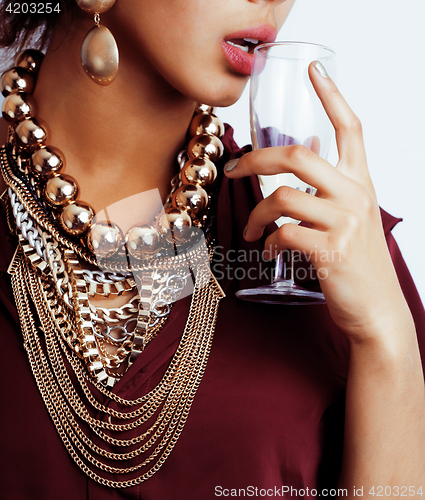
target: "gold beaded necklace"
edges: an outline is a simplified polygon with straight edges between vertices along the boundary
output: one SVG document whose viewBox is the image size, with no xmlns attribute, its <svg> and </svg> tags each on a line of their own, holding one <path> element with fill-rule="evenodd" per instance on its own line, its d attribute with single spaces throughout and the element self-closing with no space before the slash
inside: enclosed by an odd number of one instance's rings
<svg viewBox="0 0 425 500">
<path fill-rule="evenodd" d="M 16 66 L 3 74 L 0 83 L 0 89 L 5 97 L 2 107 L 2 113 L 4 118 L 15 125 L 15 138 L 30 172 L 39 182 L 43 200 L 54 212 L 62 228 L 68 235 L 78 237 L 86 235 L 86 243 L 91 251 L 100 259 L 113 257 L 120 250 L 124 238 L 119 227 L 111 221 L 92 223 L 95 215 L 93 209 L 87 204 L 78 200 L 78 185 L 72 177 L 61 172 L 64 164 L 63 159 L 56 149 L 46 146 L 47 132 L 32 115 L 34 104 L 30 95 L 34 90 L 36 79 L 43 57 L 43 53 L 33 50 L 27 50 L 18 56 L 15 62 Z M 160 238 L 170 230 L 172 234 L 167 236 L 175 242 L 187 239 L 187 229 L 194 225 L 200 227 L 205 218 L 203 217 L 208 206 L 208 194 L 205 189 L 214 184 L 218 173 L 213 162 L 219 159 L 223 153 L 223 146 L 220 139 L 224 133 L 223 123 L 212 113 L 213 108 L 203 105 L 199 105 L 191 122 L 188 133 L 191 138 L 186 151 L 189 161 L 184 162 L 180 177 L 180 186 L 173 190 L 165 206 L 165 213 L 157 219 L 157 228 L 147 225 L 131 228 L 125 238 L 128 252 L 137 259 L 144 259 L 149 255 L 156 253 L 160 245 Z"/>
<path fill-rule="evenodd" d="M 202 238 L 194 237 L 188 227 L 201 228 L 207 221 L 207 210 L 211 200 L 209 189 L 218 174 L 214 162 L 222 153 L 223 147 L 219 138 L 223 133 L 223 125 L 208 106 L 197 107 L 189 129 L 190 140 L 186 152 L 179 156 L 181 170 L 172 183 L 172 189 L 162 213 L 158 214 L 153 224 L 133 227 L 124 236 L 118 226 L 110 221 L 95 221 L 93 209 L 79 200 L 76 181 L 62 172 L 64 160 L 55 149 L 46 145 L 47 133 L 32 116 L 33 103 L 31 97 L 42 54 L 30 49 L 16 58 L 15 67 L 2 75 L 0 86 L 5 98 L 2 107 L 3 116 L 13 124 L 9 131 L 9 144 L 1 149 L 1 168 L 12 206 L 19 243 L 9 268 L 25 346 L 36 383 L 57 430 L 72 458 L 87 475 L 99 483 L 116 488 L 133 486 L 151 477 L 162 465 L 174 446 L 182 430 L 206 365 L 214 331 L 219 301 L 224 295 L 209 267 L 214 245 L 212 231 L 207 234 L 208 250 Z M 158 386 L 138 400 L 124 400 L 111 391 L 117 379 L 112 374 L 115 359 L 106 356 L 97 340 L 89 301 L 90 291 L 96 295 L 97 286 L 86 282 L 82 263 L 97 267 L 101 259 L 103 268 L 111 273 L 123 273 L 126 285 L 119 281 L 113 282 L 117 295 L 131 292 L 137 282 L 139 297 L 136 326 L 126 345 L 119 347 L 120 357 L 132 364 L 144 349 L 152 334 L 149 330 L 149 310 L 155 273 L 186 267 L 196 277 L 189 314 L 179 346 Z M 118 404 L 123 410 L 117 410 L 104 406 L 93 397 L 92 387 Z M 106 444 L 105 448 L 94 442 L 83 430 L 85 424 Z M 120 434 L 130 429 L 139 430 L 134 439 L 121 439 Z M 79 387 L 74 387 L 65 364 L 72 366 Z M 122 453 L 112 453 L 107 448 L 109 443 L 121 446 Z M 100 412 L 99 418 L 92 417 L 90 407 Z M 125 480 L 117 480 L 116 474 L 131 477 Z M 130 270 L 127 259 L 128 254 L 133 258 Z M 123 467 L 126 460 L 131 460 L 131 465 Z M 103 291 L 111 289 L 110 285 L 104 285 Z M 131 270 L 134 281 L 127 276 Z"/>
</svg>

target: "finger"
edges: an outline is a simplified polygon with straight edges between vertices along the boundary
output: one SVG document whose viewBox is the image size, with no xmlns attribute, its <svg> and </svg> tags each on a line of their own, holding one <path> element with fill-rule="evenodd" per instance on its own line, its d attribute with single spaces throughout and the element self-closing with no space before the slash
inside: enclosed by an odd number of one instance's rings
<svg viewBox="0 0 425 500">
<path fill-rule="evenodd" d="M 309 76 L 317 94 L 322 103 L 327 114 L 335 129 L 337 144 L 340 160 L 345 165 L 357 168 L 361 167 L 367 169 L 366 155 L 364 146 L 361 122 L 349 106 L 341 94 L 333 81 L 327 74 L 326 70 L 322 64 L 317 61 L 313 61 L 309 67 Z"/>
<path fill-rule="evenodd" d="M 312 224 L 314 228 L 321 230 L 327 229 L 332 226 L 335 222 L 336 217 L 335 210 L 328 200 L 320 199 L 301 191 L 285 186 L 281 186 L 274 193 L 263 200 L 254 208 L 250 215 L 244 236 L 247 241 L 255 241 L 261 237 L 266 226 L 282 216 L 287 216 L 297 220 L 301 220 Z"/>
<path fill-rule="evenodd" d="M 348 187 L 349 180 L 341 173 L 325 160 L 306 147 L 301 145 L 295 145 L 291 146 L 287 146 L 268 148 L 257 150 L 247 153 L 237 160 L 233 160 L 225 165 L 225 172 L 228 177 L 237 178 L 253 175 L 273 175 L 281 173 L 293 173 L 300 179 L 306 183 L 320 190 L 321 195 L 338 196 L 339 193 L 345 192 Z"/>
<path fill-rule="evenodd" d="M 315 153 L 319 155 L 320 153 L 320 141 L 319 137 L 315 136 L 309 136 L 303 143 L 304 147 L 305 146 Z"/>
<path fill-rule="evenodd" d="M 269 236 L 265 242 L 263 255 L 265 259 L 270 260 L 277 257 L 280 251 L 288 249 L 291 250 L 297 250 L 301 252 L 310 259 L 314 265 L 314 258 L 319 252 L 318 248 L 325 248 L 327 237 L 327 233 L 321 231 L 289 223 L 283 225 Z"/>
</svg>

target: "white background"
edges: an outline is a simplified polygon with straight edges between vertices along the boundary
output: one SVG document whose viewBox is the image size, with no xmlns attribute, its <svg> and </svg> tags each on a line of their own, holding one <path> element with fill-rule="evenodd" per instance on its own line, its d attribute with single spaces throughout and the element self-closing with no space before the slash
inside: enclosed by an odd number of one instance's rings
<svg viewBox="0 0 425 500">
<path fill-rule="evenodd" d="M 295 6 L 277 40 L 309 41 L 329 46 L 337 53 L 337 79 L 339 88 L 352 108 L 362 121 L 369 166 L 380 204 L 384 209 L 393 215 L 405 219 L 392 230 L 425 303 L 425 266 L 424 262 L 425 226 L 424 222 L 425 206 L 425 157 L 423 149 L 425 142 L 425 31 L 423 27 L 425 16 L 425 3 L 421 0 L 296 0 Z M 240 146 L 250 142 L 248 110 L 248 95 L 246 91 L 240 101 L 231 108 L 219 109 L 218 115 L 235 128 L 235 138 Z M 337 160 L 335 146 L 329 160 L 335 165 Z"/>
<path fill-rule="evenodd" d="M 425 296 L 425 265 L 423 259 L 425 232 L 423 217 L 425 210 L 425 162 L 423 154 L 423 146 L 425 142 L 425 31 L 422 26 L 425 15 L 425 3 L 421 0 L 296 0 L 295 6 L 277 39 L 284 40 L 309 41 L 329 46 L 337 52 L 338 84 L 343 94 L 362 122 L 371 173 L 381 206 L 393 215 L 405 219 L 393 231 L 424 302 Z M 218 114 L 235 128 L 235 137 L 240 146 L 250 142 L 247 91 L 240 101 L 232 107 L 220 110 Z M 334 148 L 329 160 L 335 165 L 337 156 Z"/>
</svg>

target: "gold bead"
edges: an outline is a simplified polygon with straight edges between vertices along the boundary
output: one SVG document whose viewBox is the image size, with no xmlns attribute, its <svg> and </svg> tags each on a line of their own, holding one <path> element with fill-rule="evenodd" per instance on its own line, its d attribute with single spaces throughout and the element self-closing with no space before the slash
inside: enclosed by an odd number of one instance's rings
<svg viewBox="0 0 425 500">
<path fill-rule="evenodd" d="M 181 179 L 183 184 L 196 184 L 203 187 L 208 186 L 214 183 L 217 177 L 217 170 L 214 164 L 207 158 L 197 158 L 195 159 L 186 161 L 181 171 Z"/>
<path fill-rule="evenodd" d="M 60 172 L 63 167 L 63 162 L 62 158 L 49 147 L 43 147 L 35 152 L 31 157 L 32 161 L 32 170 L 34 173 L 46 178 L 51 177 L 56 174 Z"/>
<path fill-rule="evenodd" d="M 87 34 L 82 42 L 80 55 L 83 67 L 87 74 L 98 84 L 105 86 L 111 84 L 117 75 L 119 63 L 119 57 L 118 48 L 115 39 L 110 31 L 104 26 L 94 26 Z"/>
<path fill-rule="evenodd" d="M 15 67 L 10 70 L 2 74 L 0 81 L 0 90 L 5 97 L 12 93 L 15 93 L 20 91 L 31 94 L 33 92 L 35 81 L 34 76 L 22 67 Z"/>
<path fill-rule="evenodd" d="M 222 121 L 216 116 L 212 114 L 203 113 L 199 113 L 193 117 L 189 127 L 189 136 L 193 137 L 197 135 L 207 134 L 216 136 L 220 138 L 224 135 L 225 131 L 224 125 Z"/>
<path fill-rule="evenodd" d="M 30 118 L 34 113 L 35 115 L 34 108 L 35 104 L 31 97 L 23 93 L 12 93 L 7 96 L 4 100 L 2 104 L 2 115 L 7 121 L 17 123 L 27 118 Z"/>
<path fill-rule="evenodd" d="M 216 108 L 208 105 L 199 103 L 195 111 L 195 113 L 202 113 L 215 114 Z"/>
<path fill-rule="evenodd" d="M 172 208 L 167 208 L 157 221 L 157 228 L 159 233 L 170 243 L 183 243 L 190 237 L 191 231 L 192 221 L 188 213 L 179 209 L 170 207 Z"/>
<path fill-rule="evenodd" d="M 194 159 L 200 157 L 208 157 L 212 161 L 217 161 L 223 154 L 224 148 L 222 143 L 219 138 L 211 135 L 205 134 L 201 134 L 203 135 L 198 135 L 192 138 L 188 144 L 187 153 L 190 159 Z"/>
<path fill-rule="evenodd" d="M 47 137 L 47 133 L 45 129 L 37 123 L 36 118 L 30 118 L 21 122 L 17 127 L 15 131 L 18 142 L 22 147 L 27 148 L 33 148 L 43 144 Z"/>
<path fill-rule="evenodd" d="M 115 3 L 116 0 L 76 0 L 77 5 L 83 10 L 88 13 L 93 14 L 98 13 L 100 14 L 105 12 L 111 8 Z"/>
<path fill-rule="evenodd" d="M 95 223 L 91 228 L 87 240 L 88 248 L 93 252 L 98 259 L 104 259 L 112 257 L 121 247 L 124 237 L 120 227 L 109 221 L 101 221 Z"/>
<path fill-rule="evenodd" d="M 131 256 L 137 259 L 144 259 L 156 253 L 160 247 L 160 236 L 155 228 L 148 224 L 133 227 L 126 233 L 126 241 L 127 249 Z"/>
<path fill-rule="evenodd" d="M 75 200 L 78 194 L 78 187 L 74 179 L 70 176 L 63 174 L 52 177 L 46 183 L 44 193 L 45 200 L 54 206 L 59 207 L 68 205 L 71 202 Z"/>
<path fill-rule="evenodd" d="M 208 203 L 208 195 L 204 189 L 197 185 L 187 184 L 179 187 L 172 196 L 172 203 L 173 207 L 182 210 L 187 211 L 189 215 L 196 216 L 200 215 L 207 207 Z"/>
<path fill-rule="evenodd" d="M 43 62 L 44 54 L 37 50 L 32 49 L 28 49 L 18 54 L 15 60 L 15 66 L 22 67 L 32 73 L 38 73 L 42 60 Z"/>
<path fill-rule="evenodd" d="M 80 236 L 86 232 L 89 229 L 94 216 L 94 210 L 89 205 L 82 202 L 77 202 L 73 201 L 63 209 L 60 218 L 60 222 L 65 231 L 69 234 L 75 236 Z"/>
</svg>

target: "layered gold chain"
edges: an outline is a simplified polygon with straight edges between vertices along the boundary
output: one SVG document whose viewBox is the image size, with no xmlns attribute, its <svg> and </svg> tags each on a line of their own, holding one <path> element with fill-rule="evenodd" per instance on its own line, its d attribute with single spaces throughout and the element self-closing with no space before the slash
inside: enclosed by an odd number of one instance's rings
<svg viewBox="0 0 425 500">
<path fill-rule="evenodd" d="M 182 431 L 191 405 L 205 369 L 212 341 L 219 301 L 223 295 L 207 266 L 198 269 L 199 279 L 193 294 L 188 319 L 180 343 L 161 381 L 151 392 L 135 400 L 125 400 L 103 386 L 100 382 L 90 381 L 80 356 L 68 347 L 69 336 L 78 342 L 78 318 L 64 303 L 60 304 L 57 297 L 57 292 L 49 279 L 38 273 L 20 249 L 11 268 L 13 290 L 22 328 L 24 344 L 36 382 L 49 413 L 66 448 L 79 467 L 91 478 L 104 485 L 117 488 L 123 488 L 136 485 L 152 476 L 162 465 L 170 453 Z M 98 402 L 92 394 L 91 384 L 104 395 L 129 411 L 119 411 Z M 96 443 L 88 436 L 87 427 L 104 443 L 122 448 L 123 452 L 115 453 Z M 112 474 L 132 474 L 131 480 L 119 481 L 100 475 L 100 471 Z M 118 434 L 130 430 L 139 429 L 142 425 L 145 429 L 132 439 L 121 439 Z M 66 368 L 65 359 L 71 366 L 81 391 L 77 391 Z M 38 325 L 32 314 L 31 301 L 34 305 L 41 325 Z M 90 411 L 89 406 L 101 412 L 101 417 L 95 418 Z M 124 467 L 121 462 L 138 459 L 137 463 Z M 127 423 L 112 423 L 112 418 L 123 421 Z M 47 356 L 44 352 L 42 337 L 44 337 Z M 131 451 L 123 451 L 130 446 Z"/>
<path fill-rule="evenodd" d="M 96 266 L 95 258 L 79 243 L 63 236 L 32 196 L 26 184 L 12 172 L 8 162 L 6 149 L 2 148 L 0 159 L 3 177 L 29 215 L 35 220 L 46 251 L 46 259 L 42 258 L 18 231 L 19 244 L 8 270 L 12 278 L 12 286 L 21 325 L 24 345 L 37 386 L 59 435 L 72 458 L 85 474 L 99 483 L 113 488 L 124 488 L 136 485 L 151 477 L 160 468 L 171 452 L 184 427 L 192 402 L 205 370 L 212 342 L 219 302 L 224 295 L 210 270 L 209 263 L 212 257 L 214 242 L 209 235 L 208 248 L 203 241 L 189 250 L 174 257 L 164 257 L 136 262 L 132 269 L 139 291 L 139 299 L 136 330 L 130 342 L 123 343 L 109 360 L 96 341 L 89 300 L 91 285 L 84 280 L 80 258 Z M 196 278 L 187 322 L 177 349 L 161 380 L 155 388 L 143 396 L 133 400 L 122 398 L 112 391 L 115 380 L 112 373 L 117 359 L 130 359 L 130 365 L 160 329 L 166 318 L 160 319 L 155 327 L 148 329 L 150 300 L 155 272 L 188 268 Z M 125 265 L 117 261 L 108 263 L 110 272 L 129 272 Z M 118 409 L 111 408 L 97 399 L 96 394 L 117 405 Z M 118 480 L 115 475 L 128 476 L 126 480 Z M 126 439 L 129 430 L 137 436 Z M 129 279 L 126 288 L 135 287 Z M 110 446 L 118 449 L 111 452 Z M 130 352 L 136 353 L 132 359 Z"/>
</svg>

